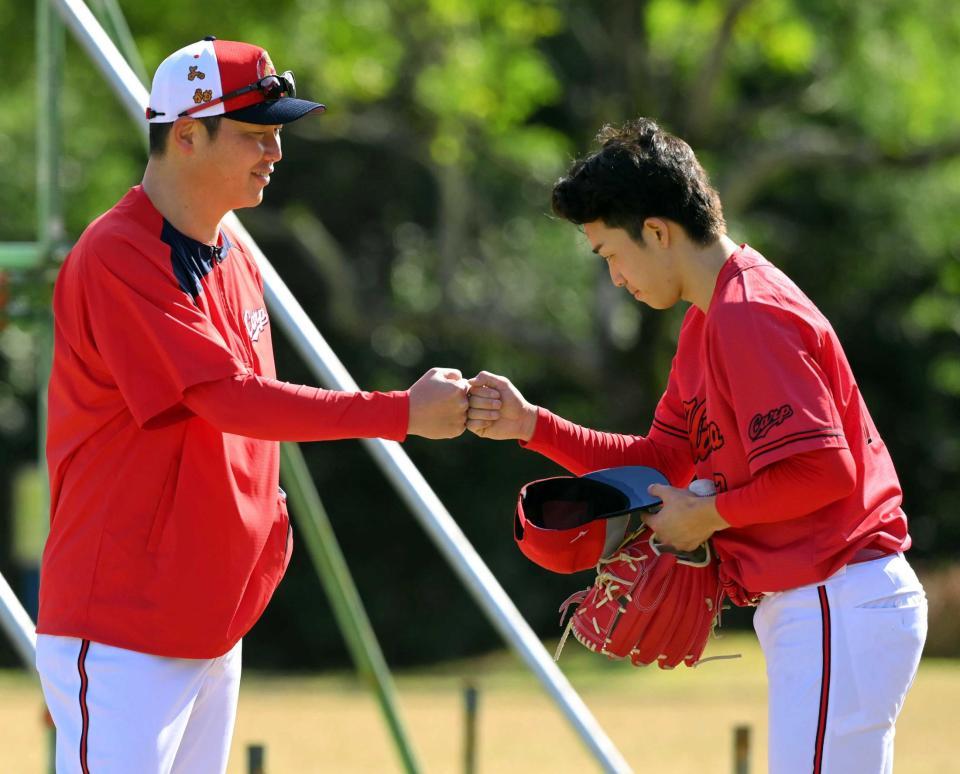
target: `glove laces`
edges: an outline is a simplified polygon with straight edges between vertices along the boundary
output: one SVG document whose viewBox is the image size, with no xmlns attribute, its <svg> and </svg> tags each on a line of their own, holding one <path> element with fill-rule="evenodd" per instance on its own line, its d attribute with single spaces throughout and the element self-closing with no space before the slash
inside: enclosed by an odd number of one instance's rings
<svg viewBox="0 0 960 774">
<path fill-rule="evenodd" d="M 627 565 L 634 572 L 640 562 L 647 560 L 647 556 L 634 556 L 624 550 L 609 557 L 600 559 L 597 564 L 597 576 L 594 585 L 602 589 L 604 595 L 595 606 L 599 607 L 610 602 L 617 603 L 616 593 L 619 589 L 629 587 L 631 582 L 603 569 L 605 565 L 621 562 Z M 561 626 L 569 608 L 581 605 L 590 592 L 592 587 L 574 593 L 563 602 L 559 609 Z M 572 614 L 568 620 L 553 659 L 558 661 L 575 621 Z M 648 576 L 642 567 L 635 591 L 639 592 L 645 586 Z M 640 609 L 648 610 L 655 607 L 661 602 L 666 589 L 666 583 L 664 583 L 656 600 L 651 606 Z M 597 634 L 600 634 L 599 627 L 595 618 L 590 619 Z M 634 538 L 639 531 L 628 537 L 622 544 L 621 547 Z M 632 602 L 632 595 L 628 593 L 623 596 L 628 602 Z M 621 606 L 620 613 L 625 612 Z"/>
</svg>

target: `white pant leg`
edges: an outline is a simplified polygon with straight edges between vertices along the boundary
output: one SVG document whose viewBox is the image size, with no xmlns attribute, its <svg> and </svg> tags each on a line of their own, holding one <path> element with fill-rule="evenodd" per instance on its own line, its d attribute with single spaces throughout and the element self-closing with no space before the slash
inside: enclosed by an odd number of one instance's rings
<svg viewBox="0 0 960 774">
<path fill-rule="evenodd" d="M 214 659 L 204 683 L 197 697 L 173 765 L 172 774 L 202 774 L 226 771 L 236 717 L 241 671 L 242 642 L 238 642 L 236 646 L 224 656 Z"/>
<path fill-rule="evenodd" d="M 217 662 L 230 659 L 178 659 L 155 656 L 74 638 L 38 635 L 37 664 L 47 705 L 57 729 L 57 774 L 170 774 L 191 721 L 198 698 L 220 680 L 234 685 L 239 679 L 239 650 L 226 677 L 217 668 Z M 229 749 L 235 703 L 226 709 L 231 719 L 226 742 L 212 734 L 204 743 L 218 750 Z M 217 772 L 215 768 L 194 769 L 195 772 Z M 219 771 L 226 769 L 225 753 Z M 206 713 L 200 712 L 197 718 L 206 719 Z"/>
<path fill-rule="evenodd" d="M 926 632 L 927 607 L 924 592 L 911 567 L 901 554 L 847 567 L 822 583 L 764 597 L 753 619 L 766 660 L 769 689 L 769 774 L 887 774 L 893 771 L 894 724 L 916 673 Z M 824 664 L 829 672 L 829 682 L 823 686 Z M 824 640 L 824 619 L 830 639 Z"/>
</svg>

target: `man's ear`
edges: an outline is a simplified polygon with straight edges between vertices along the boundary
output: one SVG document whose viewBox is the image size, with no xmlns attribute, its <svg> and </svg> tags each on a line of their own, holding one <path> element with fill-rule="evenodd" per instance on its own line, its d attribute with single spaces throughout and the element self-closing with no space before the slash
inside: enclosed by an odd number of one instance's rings
<svg viewBox="0 0 960 774">
<path fill-rule="evenodd" d="M 189 117 L 177 118 L 171 129 L 168 144 L 175 147 L 179 152 L 189 155 L 195 153 L 199 134 L 200 122 Z"/>
<path fill-rule="evenodd" d="M 667 221 L 661 218 L 655 217 L 649 217 L 644 222 L 643 228 L 645 235 L 649 237 L 652 245 L 662 248 L 666 248 L 670 246 L 671 234 Z"/>
</svg>

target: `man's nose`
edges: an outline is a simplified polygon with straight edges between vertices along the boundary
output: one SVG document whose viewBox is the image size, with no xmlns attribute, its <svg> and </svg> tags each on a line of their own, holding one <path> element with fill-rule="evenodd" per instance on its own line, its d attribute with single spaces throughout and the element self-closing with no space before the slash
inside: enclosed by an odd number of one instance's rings
<svg viewBox="0 0 960 774">
<path fill-rule="evenodd" d="M 625 282 L 622 276 L 614 267 L 612 263 L 608 263 L 608 268 L 611 280 L 614 285 L 619 288 L 624 286 Z"/>
<path fill-rule="evenodd" d="M 282 157 L 281 140 L 279 135 L 275 134 L 268 141 L 265 148 L 264 156 L 273 163 L 278 162 Z"/>
</svg>

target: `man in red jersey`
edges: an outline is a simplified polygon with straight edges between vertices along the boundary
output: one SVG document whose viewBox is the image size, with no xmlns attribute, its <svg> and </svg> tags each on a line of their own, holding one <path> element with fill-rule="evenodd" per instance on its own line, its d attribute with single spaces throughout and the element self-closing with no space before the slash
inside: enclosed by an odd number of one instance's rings
<svg viewBox="0 0 960 774">
<path fill-rule="evenodd" d="M 409 433 L 431 438 L 456 437 L 465 427 L 468 383 L 453 369 L 432 369 L 406 392 L 333 392 L 276 380 L 271 331 L 259 272 L 247 245 L 221 221 L 233 209 L 258 205 L 280 155 L 282 125 L 325 108 L 295 97 L 293 73 L 277 74 L 265 50 L 254 45 L 206 38 L 173 53 L 157 69 L 147 111 L 152 149 L 142 182 L 87 228 L 60 270 L 54 294 L 55 346 L 50 386 L 47 449 L 51 487 L 51 529 L 43 556 L 38 623 L 37 665 L 57 732 L 57 771 L 109 773 L 224 772 L 231 739 L 239 684 L 241 639 L 260 616 L 288 566 L 292 542 L 284 495 L 278 488 L 279 442 L 369 437 L 403 440 Z"/>
<path fill-rule="evenodd" d="M 619 128 L 605 127 L 600 134 L 601 149 L 574 164 L 553 190 L 553 212 L 582 228 L 593 250 L 606 263 L 613 283 L 653 309 L 667 309 L 682 301 L 689 303 L 666 387 L 647 436 L 606 433 L 581 427 L 527 402 L 508 379 L 484 371 L 475 378 L 467 427 L 488 438 L 518 440 L 577 474 L 612 466 L 646 465 L 663 471 L 672 485 L 650 487 L 665 505 L 658 514 L 644 518 L 663 542 L 688 550 L 712 538 L 725 590 L 736 604 L 758 604 L 754 620 L 767 665 L 769 685 L 770 774 L 892 772 L 894 723 L 916 672 L 926 632 L 926 594 L 903 555 L 910 545 L 900 487 L 889 453 L 871 418 L 841 346 L 829 322 L 791 280 L 756 251 L 728 238 L 719 198 L 689 146 L 645 118 Z M 686 489 L 692 478 L 712 481 L 718 494 L 700 498 Z"/>
</svg>

